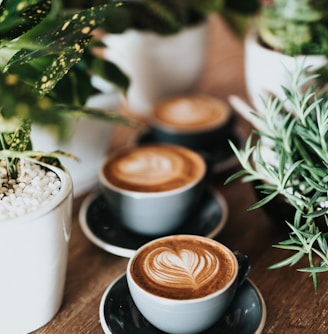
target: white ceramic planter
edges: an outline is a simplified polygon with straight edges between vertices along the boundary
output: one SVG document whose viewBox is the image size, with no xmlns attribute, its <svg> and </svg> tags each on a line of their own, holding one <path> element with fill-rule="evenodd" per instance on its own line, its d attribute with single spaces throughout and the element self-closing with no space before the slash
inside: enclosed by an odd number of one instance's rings
<svg viewBox="0 0 328 334">
<path fill-rule="evenodd" d="M 21 334 L 28 333 L 41 327 L 53 318 L 59 309 L 62 302 L 65 282 L 69 239 L 71 231 L 72 213 L 72 184 L 70 176 L 63 171 L 56 168 L 54 170 L 61 179 L 61 187 L 58 196 L 35 212 L 30 213 L 21 217 L 0 222 L 0 263 L 1 267 L 0 282 L 0 333 Z"/>
<path fill-rule="evenodd" d="M 79 119 L 71 122 L 70 135 L 68 139 L 63 143 L 59 143 L 55 135 L 41 127 L 33 127 L 32 134 L 32 143 L 35 150 L 53 151 L 58 149 L 74 155 L 79 158 L 79 162 L 65 157 L 60 158 L 62 162 L 69 171 L 73 179 L 74 191 L 74 195 L 78 196 L 83 194 L 95 186 L 98 180 L 98 171 L 109 148 L 111 133 L 112 133 L 113 123 L 106 122 L 93 119 Z M 120 94 L 115 91 L 109 94 L 102 94 L 96 95 L 90 98 L 87 103 L 90 107 L 101 108 L 104 110 L 117 110 L 120 102 Z"/>
<path fill-rule="evenodd" d="M 209 25 L 208 19 L 197 25 L 189 27 L 176 34 L 163 36 L 150 32 L 140 31 L 131 29 L 121 34 L 108 34 L 102 39 L 107 46 L 104 52 L 105 58 L 117 64 L 131 80 L 127 96 L 127 104 L 130 110 L 135 113 L 142 116 L 148 115 L 154 103 L 160 99 L 175 94 L 186 93 L 192 89 L 200 75 L 204 65 L 205 60 Z"/>
<path fill-rule="evenodd" d="M 291 57 L 269 49 L 264 47 L 258 43 L 257 35 L 254 29 L 247 34 L 245 41 L 245 75 L 246 85 L 250 101 L 256 110 L 260 112 L 264 112 L 264 108 L 262 98 L 266 99 L 271 94 L 284 98 L 283 91 L 281 87 L 283 85 L 289 87 L 288 71 L 293 71 L 296 67 L 301 65 L 306 66 L 311 66 L 311 69 L 314 70 L 322 66 L 327 62 L 326 56 L 314 55 Z"/>
</svg>

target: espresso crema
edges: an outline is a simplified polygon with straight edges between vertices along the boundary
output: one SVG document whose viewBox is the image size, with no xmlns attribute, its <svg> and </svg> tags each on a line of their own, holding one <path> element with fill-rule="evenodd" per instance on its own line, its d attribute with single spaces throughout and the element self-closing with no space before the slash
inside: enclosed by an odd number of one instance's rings
<svg viewBox="0 0 328 334">
<path fill-rule="evenodd" d="M 227 123 L 231 116 L 231 112 L 229 106 L 221 100 L 207 96 L 201 95 L 192 96 L 177 97 L 163 101 L 154 108 L 152 119 L 153 126 L 154 125 L 171 128 L 181 131 L 201 131 L 211 129 Z"/>
<path fill-rule="evenodd" d="M 167 298 L 174 299 L 191 299 L 203 297 L 223 288 L 235 277 L 237 268 L 232 254 L 228 250 L 213 242 L 204 239 L 194 238 L 191 236 L 174 236 L 168 239 L 158 240 L 142 250 L 134 260 L 130 268 L 131 274 L 133 278 L 140 287 L 156 295 Z"/>
<path fill-rule="evenodd" d="M 156 144 L 133 147 L 122 151 L 110 158 L 103 167 L 105 176 L 110 184 L 121 189 L 142 192 L 159 192 L 173 190 L 201 180 L 205 174 L 206 166 L 202 157 L 196 153 L 188 149 L 174 145 Z"/>
</svg>

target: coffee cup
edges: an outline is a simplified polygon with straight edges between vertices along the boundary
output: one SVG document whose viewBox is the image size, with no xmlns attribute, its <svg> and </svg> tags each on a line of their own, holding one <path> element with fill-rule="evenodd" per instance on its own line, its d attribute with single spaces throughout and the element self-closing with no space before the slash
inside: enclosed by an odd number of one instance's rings
<svg viewBox="0 0 328 334">
<path fill-rule="evenodd" d="M 152 240 L 138 249 L 128 263 L 126 276 L 130 293 L 133 300 L 141 314 L 155 327 L 165 332 L 175 334 L 187 334 L 200 333 L 213 325 L 224 313 L 233 299 L 237 286 L 243 282 L 248 274 L 250 267 L 247 257 L 235 254 L 229 248 L 214 240 L 206 237 L 191 235 L 172 235 Z"/>
<path fill-rule="evenodd" d="M 104 194 L 113 215 L 128 229 L 133 232 L 145 235 L 154 236 L 164 235 L 173 231 L 184 223 L 198 199 L 202 194 L 206 170 L 206 165 L 204 160 L 200 155 L 189 149 L 176 145 L 155 143 L 144 145 L 134 146 L 122 149 L 109 156 L 100 169 L 100 182 L 104 190 Z"/>
<path fill-rule="evenodd" d="M 233 114 L 228 104 L 221 100 L 213 97 L 199 94 L 200 95 L 178 96 L 163 100 L 156 105 L 153 110 L 149 122 L 151 136 L 158 142 L 164 142 L 178 144 L 193 149 L 203 149 L 212 148 L 213 144 L 218 145 L 221 141 L 226 140 L 231 132 L 233 121 Z"/>
</svg>

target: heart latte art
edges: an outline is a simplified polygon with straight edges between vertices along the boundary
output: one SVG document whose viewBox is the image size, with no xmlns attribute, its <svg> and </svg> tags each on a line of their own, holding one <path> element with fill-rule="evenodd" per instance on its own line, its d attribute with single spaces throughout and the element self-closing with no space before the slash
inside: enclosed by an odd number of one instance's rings
<svg viewBox="0 0 328 334">
<path fill-rule="evenodd" d="M 126 190 L 145 192 L 154 192 L 170 190 L 181 187 L 201 179 L 205 171 L 205 166 L 201 158 L 193 152 L 184 148 L 171 145 L 144 145 L 146 146 L 133 147 L 118 154 L 105 165 L 105 174 L 109 182 L 113 185 Z"/>
<path fill-rule="evenodd" d="M 236 267 L 232 254 L 212 241 L 199 238 L 193 238 L 193 236 L 173 236 L 169 238 L 160 239 L 142 250 L 133 262 L 131 269 L 131 273 L 138 285 L 156 295 L 168 298 L 179 299 L 190 299 L 202 297 L 221 289 L 229 283 L 235 275 Z"/>
<path fill-rule="evenodd" d="M 195 290 L 200 289 L 207 284 L 216 279 L 220 266 L 219 259 L 208 251 L 199 249 L 198 252 L 188 249 L 182 249 L 181 251 L 177 252 L 168 248 L 158 248 L 151 251 L 145 260 L 145 273 L 148 279 L 164 287 L 170 287 L 194 289 Z"/>
</svg>

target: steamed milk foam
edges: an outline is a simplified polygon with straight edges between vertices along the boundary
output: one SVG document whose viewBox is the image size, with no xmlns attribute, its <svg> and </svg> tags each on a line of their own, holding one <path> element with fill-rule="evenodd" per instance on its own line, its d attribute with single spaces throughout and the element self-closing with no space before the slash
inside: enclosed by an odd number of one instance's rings
<svg viewBox="0 0 328 334">
<path fill-rule="evenodd" d="M 157 105 L 153 112 L 153 121 L 157 126 L 171 128 L 172 130 L 185 131 L 203 131 L 218 127 L 227 123 L 231 115 L 230 107 L 222 101 L 205 95 L 194 95 L 192 96 L 182 96 L 176 97 L 163 101 Z"/>
<path fill-rule="evenodd" d="M 113 186 L 126 190 L 142 192 L 158 192 L 167 191 L 183 187 L 189 184 L 199 181 L 204 175 L 206 167 L 204 161 L 195 153 L 182 147 L 171 145 L 161 145 L 149 145 L 134 147 L 130 148 L 119 153 L 104 166 L 104 172 L 109 183 Z"/>
<path fill-rule="evenodd" d="M 140 287 L 157 296 L 173 299 L 191 299 L 204 297 L 217 291 L 223 288 L 233 281 L 236 274 L 237 268 L 236 261 L 233 254 L 229 250 L 210 239 L 191 236 L 178 235 L 163 239 L 159 239 L 155 242 L 148 245 L 136 256 L 131 265 L 130 269 L 131 275 L 136 282 Z"/>
</svg>

